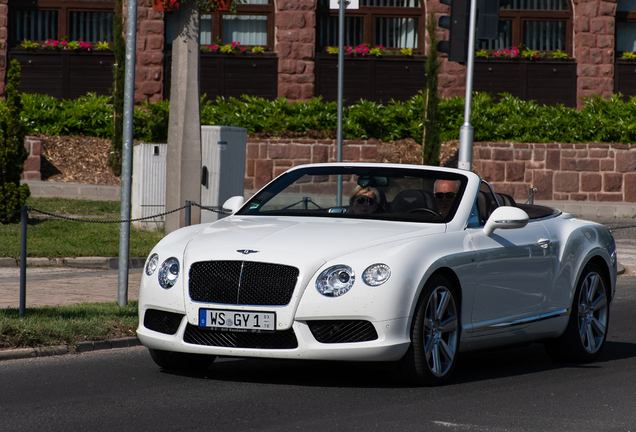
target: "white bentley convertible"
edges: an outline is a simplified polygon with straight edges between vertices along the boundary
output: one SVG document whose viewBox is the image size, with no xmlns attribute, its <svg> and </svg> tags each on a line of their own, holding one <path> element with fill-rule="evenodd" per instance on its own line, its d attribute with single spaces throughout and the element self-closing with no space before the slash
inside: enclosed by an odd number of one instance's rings
<svg viewBox="0 0 636 432">
<path fill-rule="evenodd" d="M 549 207 L 516 203 L 510 196 L 494 193 L 489 185 L 473 173 L 456 169 L 406 165 L 334 163 L 300 166 L 285 172 L 244 203 L 242 196 L 229 199 L 223 207 L 233 214 L 214 223 L 189 226 L 169 234 L 153 249 L 147 261 L 140 287 L 138 336 L 160 368 L 195 369 L 208 368 L 217 356 L 395 362 L 409 382 L 420 385 L 440 385 L 450 378 L 460 352 L 520 343 L 543 342 L 553 359 L 586 363 L 596 359 L 605 345 L 617 268 L 614 238 L 608 228 Z"/>
</svg>

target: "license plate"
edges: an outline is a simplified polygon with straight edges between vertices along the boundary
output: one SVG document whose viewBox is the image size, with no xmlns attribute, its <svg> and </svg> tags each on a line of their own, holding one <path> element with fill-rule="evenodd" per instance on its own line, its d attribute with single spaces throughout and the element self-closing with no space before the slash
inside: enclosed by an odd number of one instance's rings
<svg viewBox="0 0 636 432">
<path fill-rule="evenodd" d="M 199 314 L 199 326 L 204 327 L 218 329 L 227 331 L 262 332 L 271 332 L 275 331 L 275 313 L 271 312 L 232 311 L 225 310 L 200 309 Z"/>
</svg>

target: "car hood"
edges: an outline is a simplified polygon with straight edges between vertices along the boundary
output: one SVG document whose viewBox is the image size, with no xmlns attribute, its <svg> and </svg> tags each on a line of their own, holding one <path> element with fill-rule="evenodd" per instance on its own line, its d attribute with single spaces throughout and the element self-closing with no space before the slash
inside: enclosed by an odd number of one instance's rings
<svg viewBox="0 0 636 432">
<path fill-rule="evenodd" d="M 331 218 L 248 216 L 233 216 L 213 223 L 203 228 L 191 240 L 186 253 L 188 261 L 203 260 L 223 260 L 246 259 L 259 261 L 284 262 L 291 264 L 318 260 L 327 262 L 337 257 L 385 243 L 445 232 L 445 224 L 430 224 Z"/>
</svg>

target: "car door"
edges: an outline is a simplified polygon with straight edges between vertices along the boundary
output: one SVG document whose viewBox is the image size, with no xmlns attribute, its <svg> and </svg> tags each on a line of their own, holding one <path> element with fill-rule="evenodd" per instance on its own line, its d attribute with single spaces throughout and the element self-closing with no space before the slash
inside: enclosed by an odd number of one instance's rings
<svg viewBox="0 0 636 432">
<path fill-rule="evenodd" d="M 472 315 L 473 336 L 510 330 L 517 330 L 524 325 L 524 320 L 539 316 L 552 288 L 554 276 L 554 252 L 548 232 L 542 223 L 530 221 L 524 228 L 495 230 L 490 236 L 484 235 L 483 227 L 467 229 L 476 251 L 477 269 L 476 284 Z"/>
</svg>

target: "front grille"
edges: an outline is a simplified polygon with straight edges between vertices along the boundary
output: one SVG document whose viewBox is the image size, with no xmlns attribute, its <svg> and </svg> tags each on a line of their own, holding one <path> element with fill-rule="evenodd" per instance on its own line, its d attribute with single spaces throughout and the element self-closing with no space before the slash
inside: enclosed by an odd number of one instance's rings
<svg viewBox="0 0 636 432">
<path fill-rule="evenodd" d="M 147 309 L 144 315 L 144 327 L 154 331 L 166 334 L 174 335 L 177 331 L 184 315 L 176 313 L 152 309 Z"/>
<path fill-rule="evenodd" d="M 195 263 L 190 267 L 189 276 L 190 280 L 189 285 L 190 296 L 193 301 L 238 305 L 260 305 L 283 306 L 289 303 L 298 279 L 299 271 L 296 267 L 275 264 L 244 261 L 204 261 Z"/>
<path fill-rule="evenodd" d="M 360 342 L 376 340 L 378 337 L 376 330 L 372 323 L 367 321 L 351 320 L 325 321 L 306 321 L 314 337 L 318 342 L 325 343 L 341 343 Z"/>
<path fill-rule="evenodd" d="M 292 349 L 298 347 L 298 343 L 293 329 L 271 333 L 228 332 L 207 329 L 188 324 L 184 336 L 184 342 L 191 344 L 222 347 L 237 348 L 272 349 Z"/>
</svg>

